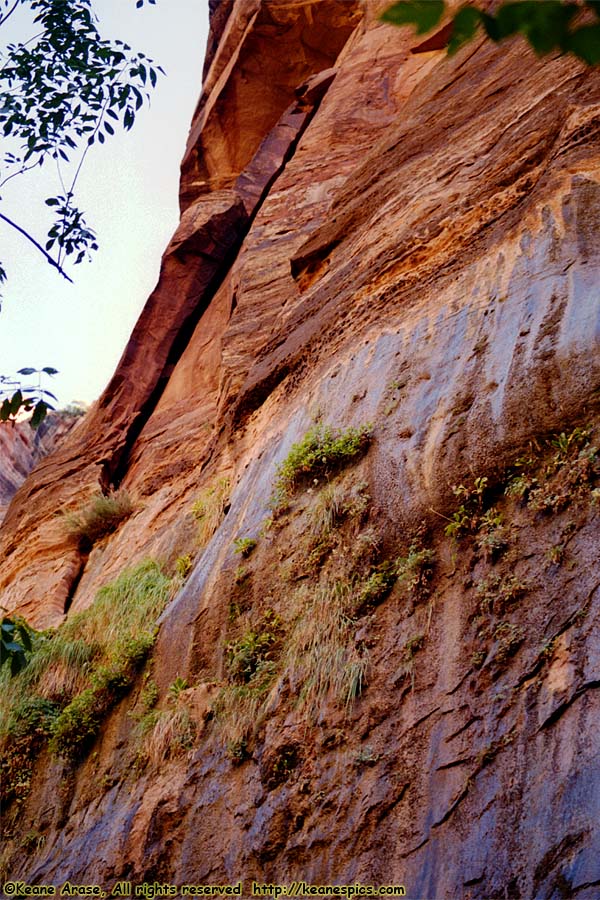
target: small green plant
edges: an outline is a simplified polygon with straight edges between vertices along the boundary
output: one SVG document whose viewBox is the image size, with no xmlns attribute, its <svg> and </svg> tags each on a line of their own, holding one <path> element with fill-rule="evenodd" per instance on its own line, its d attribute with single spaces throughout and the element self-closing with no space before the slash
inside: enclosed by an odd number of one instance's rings
<svg viewBox="0 0 600 900">
<path fill-rule="evenodd" d="M 226 751 L 228 757 L 234 765 L 239 765 L 247 759 L 249 755 L 248 753 L 247 742 L 245 738 L 240 738 L 236 740 L 231 740 L 227 742 Z"/>
<path fill-rule="evenodd" d="M 274 523 L 273 517 L 267 517 L 263 520 L 259 534 L 259 538 L 263 538 L 267 536 L 270 532 L 273 527 Z"/>
<path fill-rule="evenodd" d="M 172 702 L 176 703 L 182 692 L 188 689 L 188 683 L 186 679 L 179 676 L 178 675 L 168 688 L 169 697 Z"/>
<path fill-rule="evenodd" d="M 497 511 L 495 507 L 491 507 L 480 519 L 477 541 L 477 547 L 483 554 L 486 560 L 493 562 L 507 549 L 508 545 L 507 533 L 502 523 L 502 515 Z"/>
<path fill-rule="evenodd" d="M 483 497 L 488 485 L 488 478 L 484 476 L 482 477 L 475 477 L 473 483 L 473 488 L 468 488 L 462 484 L 453 486 L 453 493 L 458 498 L 464 498 L 469 505 L 474 505 L 480 510 L 483 502 Z"/>
<path fill-rule="evenodd" d="M 152 679 L 148 679 L 140 694 L 140 703 L 145 714 L 155 707 L 159 698 L 159 693 L 157 683 Z"/>
<path fill-rule="evenodd" d="M 544 662 L 547 662 L 553 655 L 556 644 L 556 639 L 552 638 L 545 642 L 541 649 L 539 653 L 539 659 Z"/>
<path fill-rule="evenodd" d="M 494 632 L 494 637 L 497 642 L 497 646 L 493 661 L 498 665 L 503 666 L 508 662 L 509 658 L 514 655 L 524 639 L 525 634 L 524 629 L 512 623 L 502 622 L 496 628 Z"/>
<path fill-rule="evenodd" d="M 456 540 L 463 534 L 471 530 L 473 522 L 473 518 L 472 514 L 468 512 L 464 504 L 460 504 L 462 505 L 453 513 L 445 527 L 444 532 L 447 537 Z"/>
<path fill-rule="evenodd" d="M 418 544 L 412 543 L 407 556 L 396 558 L 394 568 L 398 582 L 403 590 L 411 594 L 423 593 L 433 574 L 433 566 L 435 559 L 435 554 L 432 549 L 420 548 Z"/>
<path fill-rule="evenodd" d="M 234 552 L 241 555 L 244 558 L 248 558 L 257 545 L 257 540 L 249 537 L 241 537 L 235 539 L 233 543 L 234 545 Z"/>
<path fill-rule="evenodd" d="M 425 635 L 421 633 L 415 635 L 406 641 L 403 647 L 402 656 L 404 663 L 411 663 L 418 652 L 423 648 L 425 640 Z"/>
<path fill-rule="evenodd" d="M 289 778 L 294 769 L 298 766 L 300 759 L 299 746 L 294 743 L 289 743 L 278 747 L 271 757 L 267 761 L 263 768 L 262 779 L 268 790 L 271 790 L 283 783 Z"/>
<path fill-rule="evenodd" d="M 205 489 L 191 507 L 192 514 L 198 523 L 198 544 L 203 548 L 208 542 L 221 523 L 229 500 L 230 482 L 229 478 L 221 477 L 212 486 Z"/>
<path fill-rule="evenodd" d="M 545 553 L 545 558 L 548 564 L 553 565 L 559 565 L 563 562 L 565 551 L 565 544 L 559 543 L 549 548 Z"/>
<path fill-rule="evenodd" d="M 190 553 L 177 558 L 175 562 L 175 574 L 183 581 L 188 575 L 192 568 L 193 563 Z"/>
<path fill-rule="evenodd" d="M 355 614 L 362 614 L 365 610 L 374 606 L 381 602 L 390 592 L 397 578 L 396 571 L 393 565 L 389 562 L 385 562 L 370 574 L 358 587 L 356 591 L 355 610 Z"/>
<path fill-rule="evenodd" d="M 537 478 L 531 477 L 524 473 L 512 476 L 507 485 L 505 491 L 505 495 L 511 497 L 516 497 L 520 499 L 526 499 L 529 494 L 536 486 L 538 482 Z"/>
<path fill-rule="evenodd" d="M 474 477 L 473 487 L 468 487 L 463 484 L 453 486 L 452 491 L 456 498 L 464 500 L 450 518 L 443 516 L 448 522 L 445 531 L 447 537 L 456 540 L 466 533 L 474 531 L 477 527 L 482 513 L 484 495 L 488 485 L 488 477 Z"/>
<path fill-rule="evenodd" d="M 474 668 L 479 669 L 483 664 L 487 655 L 487 654 L 484 650 L 480 650 L 474 652 L 471 657 L 471 663 Z"/>
<path fill-rule="evenodd" d="M 396 379 L 391 381 L 387 387 L 386 392 L 388 398 L 388 402 L 383 411 L 386 416 L 392 415 L 402 399 L 402 390 L 406 385 L 406 379 L 402 380 Z"/>
<path fill-rule="evenodd" d="M 527 591 L 527 585 L 516 576 L 510 575 L 503 576 L 493 573 L 476 585 L 476 591 L 479 596 L 479 607 L 482 614 L 500 613 L 522 598 Z"/>
<path fill-rule="evenodd" d="M 359 751 L 354 758 L 354 764 L 357 766 L 373 766 L 377 764 L 381 758 L 381 754 L 374 751 L 371 745 L 367 745 Z"/>
<path fill-rule="evenodd" d="M 67 531 L 77 540 L 82 549 L 89 550 L 95 542 L 117 530 L 121 523 L 133 513 L 134 505 L 130 496 L 124 488 L 106 495 L 98 492 L 85 504 L 77 510 L 66 513 L 64 520 Z"/>
<path fill-rule="evenodd" d="M 584 428 L 578 427 L 573 430 L 569 435 L 563 432 L 550 439 L 550 445 L 557 449 L 556 461 L 560 461 L 567 457 L 572 449 L 578 448 L 587 443 L 588 443 L 592 428 L 588 426 Z"/>
<path fill-rule="evenodd" d="M 247 580 L 249 576 L 249 572 L 247 568 L 243 566 L 236 567 L 234 574 L 234 583 L 237 585 L 241 585 Z"/>
<path fill-rule="evenodd" d="M 43 847 L 46 841 L 46 837 L 37 830 L 31 829 L 23 837 L 21 841 L 21 847 L 31 854 L 34 854 L 40 851 Z"/>
<path fill-rule="evenodd" d="M 242 635 L 238 640 L 227 645 L 226 650 L 228 676 L 232 682 L 239 684 L 246 684 L 250 682 L 261 666 L 269 661 L 271 648 L 277 639 L 276 633 L 272 631 L 264 631 L 260 632 L 249 630 Z"/>
<path fill-rule="evenodd" d="M 414 661 L 417 654 L 423 648 L 425 641 L 425 634 L 419 633 L 408 639 L 403 646 L 401 655 L 402 667 L 403 672 L 410 675 L 411 683 L 411 688 L 414 692 L 415 680 L 415 672 Z"/>
<path fill-rule="evenodd" d="M 7 663 L 10 670 L 11 675 L 15 675 L 25 667 L 28 657 L 32 651 L 32 640 L 36 633 L 22 618 L 14 616 L 4 616 L 1 621 L 0 628 L 0 669 Z"/>
<path fill-rule="evenodd" d="M 326 476 L 355 460 L 365 452 L 371 442 L 373 431 L 371 424 L 356 428 L 352 427 L 344 431 L 318 423 L 307 432 L 301 442 L 293 445 L 284 461 L 278 466 L 274 485 L 273 506 L 277 508 L 281 507 L 303 481 Z"/>
</svg>

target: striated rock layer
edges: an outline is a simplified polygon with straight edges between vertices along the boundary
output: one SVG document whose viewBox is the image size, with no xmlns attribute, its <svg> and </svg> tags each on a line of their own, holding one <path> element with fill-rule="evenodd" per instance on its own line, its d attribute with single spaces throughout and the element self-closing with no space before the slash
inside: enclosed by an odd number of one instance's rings
<svg viewBox="0 0 600 900">
<path fill-rule="evenodd" d="M 195 569 L 163 615 L 152 666 L 163 704 L 177 675 L 195 687 L 199 736 L 193 750 L 138 771 L 131 721 L 139 686 L 113 711 L 91 754 L 74 767 L 57 809 L 54 800 L 66 765 L 43 757 L 21 817 L 46 836 L 35 854 L 27 856 L 12 831 L 12 872 L 34 883 L 139 881 L 208 882 L 403 883 L 410 898 L 597 897 L 600 874 L 598 843 L 598 652 L 595 634 L 600 608 L 597 493 L 583 494 L 585 459 L 536 507 L 502 493 L 516 458 L 533 454 L 552 469 L 546 438 L 562 432 L 566 461 L 574 428 L 599 423 L 600 75 L 565 57 L 537 59 L 519 39 L 499 47 L 479 38 L 449 60 L 442 48 L 411 54 L 420 39 L 377 22 L 378 4 L 336 0 L 239 0 L 214 6 L 205 82 L 182 167 L 182 221 L 166 252 L 159 279 L 108 388 L 81 426 L 28 478 L 13 500 L 0 533 L 2 602 L 41 626 L 59 624 L 67 611 L 89 607 L 98 588 L 149 554 L 169 565 L 187 552 Z M 309 605 L 318 583 L 343 568 L 368 538 L 380 554 L 405 557 L 416 540 L 427 541 L 437 555 L 427 602 L 396 588 L 357 616 L 354 644 L 369 657 L 365 689 L 353 705 L 331 692 L 312 721 L 303 717 L 293 673 L 281 683 L 244 754 L 228 754 L 209 700 L 226 680 L 232 615 L 267 606 L 292 628 L 299 595 Z M 316 420 L 342 427 L 372 423 L 373 444 L 350 476 L 370 497 L 362 518 L 306 569 L 302 557 L 319 483 L 303 494 L 283 523 L 269 522 L 275 468 Z M 80 504 L 97 488 L 100 470 L 136 498 L 136 513 L 85 557 L 64 532 L 56 511 Z M 511 528 L 500 557 L 484 534 L 454 544 L 443 532 L 460 503 L 451 486 L 483 484 Z M 231 482 L 225 517 L 205 548 L 197 548 L 190 504 L 225 477 Z M 260 536 L 258 547 L 241 575 L 233 540 Z M 242 601 L 236 592 L 247 576 L 250 586 Z"/>
<path fill-rule="evenodd" d="M 40 427 L 34 431 L 26 422 L 13 425 L 6 425 L 0 429 L 0 522 L 12 498 L 27 476 L 42 458 L 55 449 L 77 421 L 77 417 L 69 414 L 54 414 L 50 413 Z"/>
</svg>

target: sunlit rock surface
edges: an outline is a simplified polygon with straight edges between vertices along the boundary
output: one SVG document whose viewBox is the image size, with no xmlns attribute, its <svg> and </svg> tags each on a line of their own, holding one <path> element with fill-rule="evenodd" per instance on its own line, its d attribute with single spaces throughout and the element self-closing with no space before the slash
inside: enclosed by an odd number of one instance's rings
<svg viewBox="0 0 600 900">
<path fill-rule="evenodd" d="M 551 454 L 546 439 L 599 421 L 600 75 L 567 57 L 536 58 L 519 39 L 497 47 L 479 37 L 449 60 L 442 49 L 410 54 L 421 39 L 377 22 L 377 3 L 238 0 L 227 11 L 215 3 L 205 82 L 182 168 L 182 221 L 164 256 L 161 274 L 109 386 L 85 421 L 19 489 L 0 532 L 2 602 L 42 626 L 90 605 L 99 587 L 142 558 L 153 555 L 169 567 L 185 553 L 194 557 L 194 570 L 163 616 L 152 669 L 162 697 L 178 675 L 194 686 L 200 737 L 190 753 L 138 771 L 131 717 L 138 687 L 111 714 L 96 745 L 54 802 L 64 768 L 44 759 L 22 815 L 47 837 L 35 855 L 24 854 L 12 832 L 13 871 L 32 881 L 218 883 L 238 881 L 405 884 L 410 898 L 596 897 L 600 883 L 598 733 L 600 577 L 598 570 L 598 503 L 576 497 L 551 514 L 504 495 L 508 467 L 526 453 Z M 300 583 L 314 590 L 316 576 L 298 562 L 317 485 L 274 533 L 266 528 L 276 466 L 316 420 L 342 427 L 373 423 L 373 443 L 353 474 L 368 485 L 368 519 L 338 549 L 341 561 L 371 528 L 387 555 L 405 554 L 417 534 L 426 534 L 438 558 L 427 602 L 408 602 L 398 588 L 357 625 L 356 642 L 370 653 L 366 690 L 349 710 L 332 695 L 310 728 L 295 707 L 293 684 L 281 687 L 246 759 L 235 765 L 211 723 L 211 698 L 226 677 L 225 651 L 239 561 L 231 546 L 236 537 L 263 535 L 250 563 L 249 605 L 268 602 L 284 616 Z M 466 539 L 454 544 L 443 532 L 458 504 L 452 488 L 484 477 L 510 527 L 510 550 L 498 562 Z M 79 505 L 97 488 L 100 469 L 137 502 L 133 516 L 82 559 L 55 513 Z M 224 477 L 231 485 L 225 517 L 203 552 L 197 545 L 192 503 Z M 476 587 L 493 576 L 519 579 L 518 601 L 484 605 Z M 289 773 L 274 779 L 278 749 L 293 746 Z M 407 647 L 421 647 L 408 665 Z"/>
</svg>

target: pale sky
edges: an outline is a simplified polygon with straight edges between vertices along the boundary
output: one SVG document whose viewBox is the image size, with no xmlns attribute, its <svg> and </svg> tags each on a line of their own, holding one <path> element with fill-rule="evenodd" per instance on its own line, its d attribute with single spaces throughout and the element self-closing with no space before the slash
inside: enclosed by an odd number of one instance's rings
<svg viewBox="0 0 600 900">
<path fill-rule="evenodd" d="M 159 0 L 136 11 L 135 0 L 93 0 L 102 36 L 122 39 L 166 69 L 152 95 L 151 107 L 141 110 L 130 133 L 121 132 L 90 151 L 78 183 L 76 201 L 97 234 L 100 248 L 91 261 L 68 269 L 75 282 L 71 286 L 20 236 L 0 220 L 0 260 L 8 273 L 0 316 L 0 374 L 13 374 L 18 368 L 52 366 L 60 372 L 45 383 L 63 405 L 78 400 L 88 403 L 99 396 L 113 372 L 140 311 L 156 283 L 161 256 L 178 222 L 178 173 L 193 112 L 199 96 L 208 24 L 208 0 Z M 62 192 L 49 162 L 43 168 L 13 179 L 2 191 L 2 211 L 25 227 L 44 245 L 47 237 L 43 227 L 44 199 Z M 15 15 L 9 40 L 28 38 L 28 33 L 20 36 Z"/>
</svg>

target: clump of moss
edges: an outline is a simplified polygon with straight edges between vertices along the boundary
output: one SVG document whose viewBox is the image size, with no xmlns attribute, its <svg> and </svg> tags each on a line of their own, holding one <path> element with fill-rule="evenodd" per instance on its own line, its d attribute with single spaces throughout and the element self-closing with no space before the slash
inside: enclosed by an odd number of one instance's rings
<svg viewBox="0 0 600 900">
<path fill-rule="evenodd" d="M 373 429 L 370 423 L 356 428 L 352 427 L 344 431 L 319 423 L 312 427 L 300 442 L 293 445 L 286 458 L 278 467 L 274 486 L 273 505 L 277 507 L 282 505 L 294 492 L 302 482 L 312 478 L 328 475 L 360 457 L 367 449 L 372 439 Z"/>
</svg>

